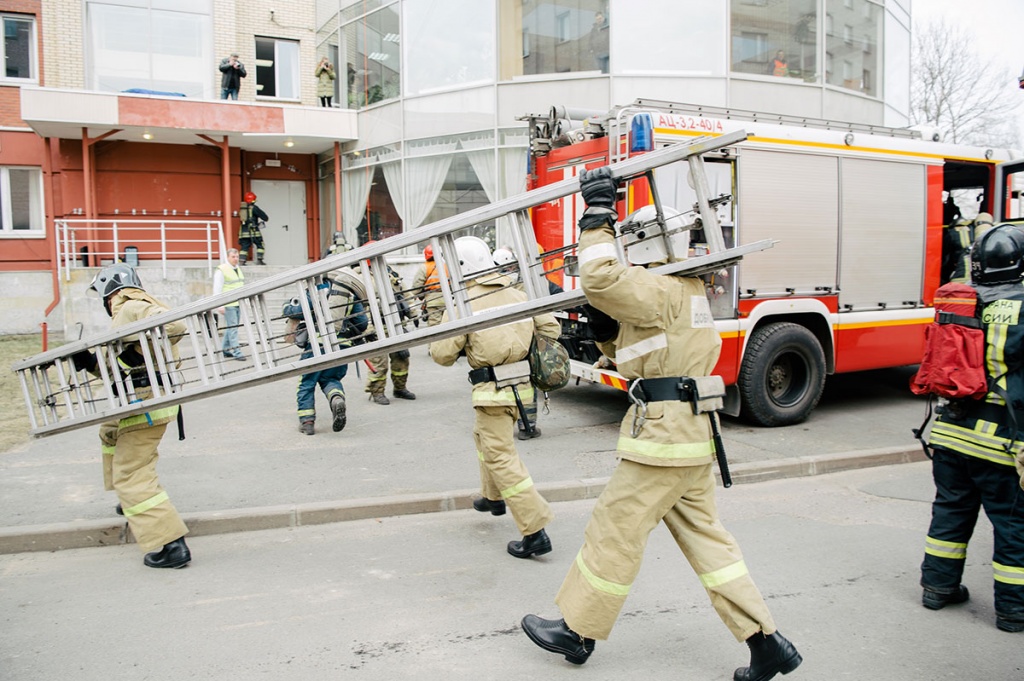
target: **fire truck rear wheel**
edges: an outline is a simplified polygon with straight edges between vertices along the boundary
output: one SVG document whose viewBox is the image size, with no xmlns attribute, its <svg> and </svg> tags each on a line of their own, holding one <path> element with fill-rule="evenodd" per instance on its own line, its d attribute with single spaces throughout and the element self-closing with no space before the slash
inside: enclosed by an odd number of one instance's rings
<svg viewBox="0 0 1024 681">
<path fill-rule="evenodd" d="M 825 357 L 818 339 L 806 328 L 794 323 L 784 322 L 769 324 L 756 330 L 748 343 L 737 383 L 742 400 L 741 413 L 745 419 L 759 425 L 772 427 L 798 423 L 806 419 L 816 406 L 822 394 L 825 378 Z"/>
</svg>

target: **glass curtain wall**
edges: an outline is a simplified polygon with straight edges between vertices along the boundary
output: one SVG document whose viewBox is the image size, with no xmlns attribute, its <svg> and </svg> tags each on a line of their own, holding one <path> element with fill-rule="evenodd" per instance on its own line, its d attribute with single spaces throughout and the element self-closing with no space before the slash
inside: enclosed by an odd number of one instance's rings
<svg viewBox="0 0 1024 681">
<path fill-rule="evenodd" d="M 879 47 L 882 43 L 882 27 L 885 15 L 881 6 L 867 0 L 826 0 L 826 20 L 825 41 L 826 57 L 825 83 L 873 96 L 879 96 L 882 91 Z"/>
<path fill-rule="evenodd" d="M 820 82 L 817 60 L 818 12 L 819 0 L 731 0 L 732 33 L 731 38 L 731 67 L 733 72 L 787 78 L 796 78 L 808 82 Z"/>
<path fill-rule="evenodd" d="M 500 79 L 507 80 L 528 75 L 581 72 L 609 73 L 610 63 L 609 38 L 609 10 L 607 0 L 499 0 L 500 50 Z"/>
<path fill-rule="evenodd" d="M 884 8 L 873 0 L 731 0 L 732 35 L 731 60 L 733 72 L 785 78 L 797 78 L 810 83 L 824 83 L 876 97 L 880 96 L 882 75 L 880 47 L 883 40 Z M 819 49 L 824 52 L 824 69 L 819 68 Z M 819 24 L 823 24 L 824 41 L 819 41 Z M 824 13 L 819 22 L 819 9 L 823 5 Z"/>
<path fill-rule="evenodd" d="M 442 90 L 468 87 L 493 83 L 495 79 L 495 3 L 490 0 L 402 0 L 403 31 L 403 51 L 405 56 L 404 93 L 406 97 Z"/>
</svg>

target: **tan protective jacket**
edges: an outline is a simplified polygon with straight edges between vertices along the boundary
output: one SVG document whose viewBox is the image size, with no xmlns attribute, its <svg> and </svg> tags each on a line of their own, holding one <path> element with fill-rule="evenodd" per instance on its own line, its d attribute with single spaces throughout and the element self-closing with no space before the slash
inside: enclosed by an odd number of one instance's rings
<svg viewBox="0 0 1024 681">
<path fill-rule="evenodd" d="M 536 317 L 494 327 L 430 343 L 430 354 L 433 360 L 443 366 L 452 366 L 463 351 L 471 368 L 490 367 L 513 363 L 525 359 L 528 353 L 534 333 L 557 339 L 561 327 L 550 312 Z M 511 282 L 507 277 L 498 275 L 470 281 L 468 293 L 474 313 L 490 309 L 517 304 L 527 300 L 526 294 L 510 287 Z M 511 386 L 498 390 L 493 382 L 482 382 L 473 386 L 473 406 L 501 406 L 516 405 Z M 527 378 L 524 382 L 525 388 L 518 386 L 521 400 L 525 403 L 532 399 L 532 389 Z M 448 321 L 446 312 L 442 321 Z"/>
<path fill-rule="evenodd" d="M 112 294 L 110 304 L 112 319 L 112 329 L 120 328 L 146 318 L 169 311 L 164 305 L 141 289 L 125 288 Z M 176 419 L 179 407 L 175 405 L 171 407 L 164 407 L 147 413 L 125 418 L 120 421 L 119 431 L 123 432 L 166 423 Z M 175 366 L 181 364 L 177 344 L 187 330 L 185 323 L 179 320 L 165 325 L 164 330 L 171 344 Z M 136 393 L 140 399 L 146 399 L 152 395 L 151 388 L 138 388 Z M 133 343 L 138 346 L 139 340 L 138 336 L 131 336 L 126 339 L 126 347 Z"/>
<path fill-rule="evenodd" d="M 619 371 L 625 378 L 698 377 L 709 375 L 719 358 L 721 340 L 715 328 L 703 282 L 700 278 L 657 275 L 641 267 L 624 265 L 617 260 L 612 229 L 589 229 L 580 237 L 579 254 L 582 287 L 590 304 L 620 322 L 618 337 L 600 346 L 605 355 L 615 360 Z M 688 466 L 709 464 L 714 454 L 710 421 L 707 414 L 695 415 L 690 402 L 659 401 L 647 403 L 646 415 L 639 413 L 636 404 L 630 407 L 621 425 L 617 451 L 622 458 L 653 466 Z"/>
</svg>

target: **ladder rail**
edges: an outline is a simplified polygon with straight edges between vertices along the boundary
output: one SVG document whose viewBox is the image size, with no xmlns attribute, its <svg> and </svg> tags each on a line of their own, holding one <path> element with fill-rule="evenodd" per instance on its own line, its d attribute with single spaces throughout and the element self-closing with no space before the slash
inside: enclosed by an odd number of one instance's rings
<svg viewBox="0 0 1024 681">
<path fill-rule="evenodd" d="M 206 310 L 279 289 L 301 279 L 326 274 L 333 269 L 355 265 L 364 260 L 376 258 L 398 250 L 417 245 L 433 238 L 490 221 L 516 211 L 523 210 L 579 192 L 579 177 L 571 177 L 564 180 L 511 197 L 356 249 L 331 255 L 326 258 L 230 291 L 189 303 L 159 315 L 98 335 L 87 341 L 74 341 L 13 365 L 15 371 L 36 363 L 50 361 L 98 344 L 108 343 L 125 336 L 185 318 Z M 609 166 L 613 178 L 620 181 L 643 175 L 647 170 L 739 143 L 747 138 L 746 131 L 738 131 L 714 137 L 701 137 L 694 140 L 665 147 Z M 456 268 L 451 268 L 454 276 Z"/>
<path fill-rule="evenodd" d="M 446 324 L 416 329 L 403 335 L 397 344 L 394 338 L 384 338 L 330 352 L 324 352 L 321 356 L 280 364 L 273 377 L 277 380 L 317 371 L 342 364 L 356 362 L 400 349 L 427 343 L 533 317 L 543 313 L 574 307 L 586 301 L 582 289 L 574 289 L 505 307 L 488 309 Z M 228 379 L 204 391 L 192 393 L 167 393 L 121 409 L 102 411 L 82 418 L 74 423 L 58 422 L 35 428 L 33 434 L 38 436 L 57 434 L 109 420 L 114 416 L 122 418 L 164 407 L 231 392 L 251 382 L 252 378 L 242 376 Z M 687 274 L 696 275 L 720 270 L 737 262 L 745 255 L 770 248 L 774 242 L 770 240 L 763 240 L 715 254 L 710 254 L 662 266 L 651 270 L 660 274 Z"/>
<path fill-rule="evenodd" d="M 13 370 L 30 372 L 37 389 L 33 399 L 27 385 L 24 391 L 29 411 L 39 410 L 42 424 L 33 416 L 33 436 L 48 435 L 239 389 L 255 382 L 290 377 L 505 323 L 511 323 L 546 312 L 574 307 L 586 299 L 580 289 L 549 296 L 544 266 L 549 253 L 540 253 L 527 213 L 530 208 L 580 191 L 579 178 L 574 176 L 555 184 L 497 202 L 355 250 L 343 252 L 241 288 L 204 299 L 16 363 Z M 511 217 L 513 246 L 527 300 L 522 303 L 474 314 L 467 283 L 482 276 L 479 271 L 464 277 L 455 246 L 455 235 L 470 227 L 506 216 Z M 394 251 L 427 242 L 432 244 L 447 321 L 432 327 L 415 327 L 403 317 L 392 287 L 385 256 Z M 332 270 L 350 271 L 354 266 L 359 269 L 347 282 L 361 281 L 364 290 L 353 295 L 363 303 L 376 335 L 364 344 L 351 345 L 336 336 L 342 322 L 335 319 L 328 299 Z M 688 159 L 698 176 L 704 167 L 692 164 L 694 157 L 747 139 L 743 131 L 678 144 L 609 166 L 615 179 L 624 181 L 643 176 L 661 165 Z M 297 353 L 277 347 L 284 334 L 274 329 L 285 317 L 270 314 L 266 297 L 290 289 L 298 292 L 303 318 L 310 333 L 311 357 L 295 359 Z M 241 333 L 248 343 L 251 363 L 230 371 L 218 363 L 227 359 L 221 353 L 212 311 L 231 303 L 238 303 Z M 696 273 L 719 270 L 751 251 L 750 246 L 717 252 L 665 266 L 656 271 Z M 138 339 L 152 396 L 140 401 L 132 377 L 119 370 L 118 358 L 128 343 Z M 63 362 L 82 349 L 97 353 L 99 376 L 84 383 L 72 381 L 84 372 L 63 372 Z M 76 409 L 70 391 L 83 384 L 89 391 L 85 409 Z M 192 355 L 174 361 L 175 346 L 189 336 Z M 712 216 L 706 193 L 698 188 L 698 208 Z M 168 334 L 168 326 L 185 319 L 185 331 L 175 338 Z M 59 388 L 55 390 L 48 367 L 59 365 L 55 372 Z M 576 248 L 573 243 L 550 252 L 563 254 Z M 704 227 L 713 232 L 718 221 L 707 220 Z M 754 251 L 770 247 L 771 241 L 759 242 Z M 618 253 L 623 254 L 621 239 L 616 240 Z"/>
</svg>

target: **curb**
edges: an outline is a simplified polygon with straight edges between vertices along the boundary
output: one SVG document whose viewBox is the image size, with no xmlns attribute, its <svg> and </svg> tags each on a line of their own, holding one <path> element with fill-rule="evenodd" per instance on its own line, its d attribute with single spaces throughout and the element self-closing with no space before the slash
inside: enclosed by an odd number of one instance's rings
<svg viewBox="0 0 1024 681">
<path fill-rule="evenodd" d="M 203 512 L 183 515 L 191 537 L 226 533 L 288 528 L 357 520 L 470 509 L 479 491 L 474 489 L 431 493 Z M 730 468 L 734 484 L 747 484 L 787 478 L 812 476 L 856 469 L 921 461 L 926 460 L 922 449 L 901 447 L 836 454 L 799 457 L 735 465 Z M 116 545 L 134 543 L 125 521 L 93 520 L 51 524 L 0 528 L 0 555 Z M 597 498 L 609 479 L 605 477 L 536 485 L 548 502 L 572 501 Z"/>
</svg>

